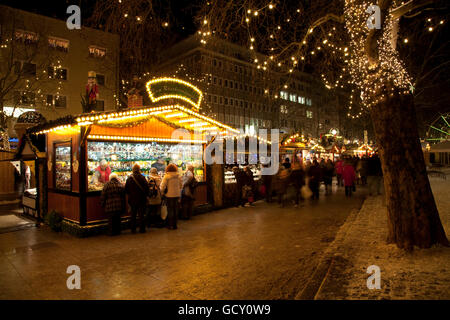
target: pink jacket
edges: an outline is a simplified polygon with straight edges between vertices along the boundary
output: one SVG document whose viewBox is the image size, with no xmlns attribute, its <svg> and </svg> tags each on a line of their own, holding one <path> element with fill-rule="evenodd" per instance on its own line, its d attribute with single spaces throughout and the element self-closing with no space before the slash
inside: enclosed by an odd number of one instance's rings
<svg viewBox="0 0 450 320">
<path fill-rule="evenodd" d="M 343 168 L 343 175 L 344 185 L 348 187 L 353 185 L 356 178 L 355 170 L 354 170 L 353 166 L 349 164 L 345 164 Z"/>
<path fill-rule="evenodd" d="M 335 165 L 336 171 L 336 173 L 342 175 L 343 173 L 343 162 L 344 161 L 340 160 L 336 162 L 336 167 Z"/>
</svg>

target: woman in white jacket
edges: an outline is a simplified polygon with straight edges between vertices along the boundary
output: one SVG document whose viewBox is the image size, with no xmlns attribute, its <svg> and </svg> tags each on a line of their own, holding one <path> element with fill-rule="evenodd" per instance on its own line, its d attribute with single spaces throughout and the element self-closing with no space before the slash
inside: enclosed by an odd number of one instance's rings
<svg viewBox="0 0 450 320">
<path fill-rule="evenodd" d="M 182 181 L 178 173 L 178 167 L 174 164 L 169 164 L 166 168 L 166 172 L 161 183 L 160 187 L 161 193 L 166 199 L 167 207 L 168 211 L 167 220 L 169 229 L 177 229 L 178 208 L 180 200 L 182 185 Z"/>
</svg>

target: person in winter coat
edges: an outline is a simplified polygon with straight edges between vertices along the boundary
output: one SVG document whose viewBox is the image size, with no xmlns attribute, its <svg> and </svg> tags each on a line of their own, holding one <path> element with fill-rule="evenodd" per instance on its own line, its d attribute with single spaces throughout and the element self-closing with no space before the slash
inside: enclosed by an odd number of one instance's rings
<svg viewBox="0 0 450 320">
<path fill-rule="evenodd" d="M 334 172 L 334 165 L 333 163 L 329 158 L 324 165 L 323 170 L 323 175 L 324 173 L 323 179 L 325 187 L 325 194 L 331 194 L 332 190 L 332 180 Z"/>
<path fill-rule="evenodd" d="M 367 180 L 369 189 L 369 193 L 371 196 L 374 195 L 380 195 L 381 193 L 381 186 L 383 178 L 383 176 L 380 158 L 379 159 L 378 155 L 375 155 L 368 159 Z"/>
<path fill-rule="evenodd" d="M 320 182 L 322 179 L 322 171 L 319 164 L 317 160 L 314 160 L 312 165 L 309 169 L 308 173 L 309 181 L 309 187 L 313 194 L 312 199 L 318 200 L 319 198 L 319 194 Z"/>
<path fill-rule="evenodd" d="M 337 178 L 337 183 L 338 187 L 342 186 L 343 185 L 342 181 L 343 167 L 343 163 L 342 159 L 338 159 L 338 160 L 335 165 L 336 176 Z"/>
<path fill-rule="evenodd" d="M 262 186 L 264 186 L 265 192 L 266 201 L 267 203 L 271 203 L 272 201 L 272 182 L 273 176 L 271 175 L 262 175 Z M 262 166 L 264 167 L 267 168 L 270 166 L 266 164 Z"/>
<path fill-rule="evenodd" d="M 238 167 L 233 167 L 233 171 L 236 181 L 236 187 L 235 204 L 237 207 L 245 205 L 247 201 L 248 200 L 243 197 L 243 188 L 246 182 L 246 175 L 243 170 L 242 170 Z"/>
<path fill-rule="evenodd" d="M 343 177 L 345 189 L 345 194 L 347 197 L 351 197 L 355 182 L 356 178 L 356 175 L 355 170 L 351 162 L 346 161 L 344 164 L 343 171 Z"/>
<path fill-rule="evenodd" d="M 164 220 L 161 219 L 160 211 L 162 202 L 160 189 L 161 179 L 160 175 L 159 175 L 156 167 L 151 167 L 149 175 L 147 179 L 149 187 L 148 215 L 147 218 L 148 227 L 150 228 L 150 223 L 155 223 L 157 227 L 162 227 L 164 224 Z"/>
<path fill-rule="evenodd" d="M 181 201 L 182 211 L 181 209 L 182 215 L 182 219 L 187 220 L 191 218 L 193 212 L 194 196 L 194 189 L 192 185 L 195 179 L 194 174 L 194 168 L 192 165 L 188 165 L 186 172 L 183 176 L 182 183 L 182 194 Z"/>
<path fill-rule="evenodd" d="M 125 187 L 125 191 L 128 196 L 128 202 L 131 208 L 131 232 L 136 234 L 136 217 L 138 217 L 139 228 L 141 233 L 145 233 L 145 213 L 147 202 L 147 196 L 149 192 L 148 184 L 144 176 L 141 174 L 139 165 L 135 164 L 132 169 L 132 173 L 127 179 Z"/>
<path fill-rule="evenodd" d="M 292 185 L 295 191 L 295 207 L 298 207 L 301 194 L 301 189 L 305 184 L 305 173 L 302 166 L 298 163 L 295 163 L 292 168 L 291 175 L 290 173 L 289 180 L 289 184 Z"/>
<path fill-rule="evenodd" d="M 111 173 L 109 176 L 109 180 L 104 186 L 101 195 L 101 204 L 105 211 L 108 216 L 108 234 L 112 236 L 115 235 L 119 235 L 121 231 L 121 216 L 125 209 L 125 190 L 116 173 Z"/>
<path fill-rule="evenodd" d="M 285 168 L 284 166 L 280 166 L 279 169 L 276 179 L 277 179 L 277 190 L 278 202 L 280 206 L 280 207 L 284 207 L 287 199 L 287 188 L 289 183 L 290 171 L 290 170 Z"/>
<path fill-rule="evenodd" d="M 255 185 L 253 172 L 251 170 L 249 166 L 247 166 L 244 168 L 245 178 L 244 188 L 247 187 L 248 192 L 246 197 L 248 202 L 250 206 L 253 206 L 254 199 L 255 193 Z"/>
<path fill-rule="evenodd" d="M 175 164 L 171 163 L 166 168 L 166 172 L 160 185 L 161 193 L 166 199 L 168 212 L 167 219 L 169 229 L 177 229 L 178 210 L 181 194 L 182 185 L 182 181 L 178 173 L 178 169 Z"/>
</svg>

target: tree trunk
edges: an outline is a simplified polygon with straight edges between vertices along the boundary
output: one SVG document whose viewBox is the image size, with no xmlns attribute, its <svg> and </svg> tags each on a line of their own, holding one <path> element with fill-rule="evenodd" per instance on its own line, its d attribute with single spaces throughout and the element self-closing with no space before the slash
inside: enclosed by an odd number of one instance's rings
<svg viewBox="0 0 450 320">
<path fill-rule="evenodd" d="M 434 244 L 450 245 L 442 225 L 428 178 L 424 158 L 419 139 L 415 111 L 412 96 L 401 95 L 395 95 L 371 108 L 371 115 L 375 131 L 381 159 L 384 178 L 384 183 L 386 194 L 386 201 L 388 212 L 388 243 L 394 243 L 400 248 L 412 250 L 414 245 L 423 248 L 428 248 Z"/>
</svg>

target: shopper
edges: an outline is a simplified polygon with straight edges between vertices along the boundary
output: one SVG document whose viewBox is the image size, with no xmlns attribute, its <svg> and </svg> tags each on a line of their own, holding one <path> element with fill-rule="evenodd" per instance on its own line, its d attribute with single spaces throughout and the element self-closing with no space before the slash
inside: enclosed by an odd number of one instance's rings
<svg viewBox="0 0 450 320">
<path fill-rule="evenodd" d="M 283 166 L 280 166 L 279 169 L 277 176 L 277 193 L 279 206 L 283 208 L 285 205 L 287 198 L 287 188 L 289 183 L 290 171 Z"/>
<path fill-rule="evenodd" d="M 292 170 L 289 179 L 289 184 L 294 188 L 295 192 L 295 207 L 298 207 L 300 198 L 301 196 L 301 189 L 305 184 L 305 173 L 301 164 L 297 163 L 295 163 L 292 168 Z"/>
<path fill-rule="evenodd" d="M 182 185 L 182 195 L 181 199 L 182 213 L 181 218 L 188 221 L 191 217 L 193 212 L 193 206 L 195 198 L 194 199 L 194 194 L 197 182 L 194 176 L 194 168 L 192 165 L 188 165 L 186 172 L 183 176 Z"/>
<path fill-rule="evenodd" d="M 286 169 L 290 169 L 291 167 L 290 159 L 286 157 L 284 160 L 283 164 L 282 164 L 285 168 Z"/>
<path fill-rule="evenodd" d="M 141 174 L 139 165 L 135 164 L 132 169 L 132 174 L 128 178 L 126 182 L 125 189 L 128 196 L 128 202 L 131 208 L 131 232 L 136 234 L 136 219 L 138 216 L 139 230 L 141 233 L 145 233 L 145 213 L 147 202 L 147 198 L 149 191 L 148 183 L 143 175 Z"/>
<path fill-rule="evenodd" d="M 244 167 L 245 178 L 244 187 L 247 191 L 246 197 L 245 197 L 249 204 L 249 206 L 254 206 L 253 201 L 254 203 L 255 189 L 254 176 L 249 166 Z"/>
<path fill-rule="evenodd" d="M 315 158 L 312 165 L 309 169 L 308 173 L 309 181 L 309 187 L 313 194 L 312 197 L 313 200 L 318 200 L 319 198 L 319 193 L 320 183 L 322 179 L 322 173 L 321 169 L 317 160 Z"/>
<path fill-rule="evenodd" d="M 369 192 L 370 195 L 380 195 L 381 193 L 381 186 L 383 178 L 381 163 L 380 159 L 379 159 L 378 155 L 375 154 L 375 155 L 368 159 L 367 182 L 368 182 Z"/>
<path fill-rule="evenodd" d="M 240 206 L 244 206 L 247 202 L 244 196 L 243 188 L 245 184 L 246 176 L 244 172 L 237 166 L 232 168 L 235 177 L 236 183 L 235 204 L 235 206 L 239 207 Z"/>
<path fill-rule="evenodd" d="M 162 202 L 160 189 L 161 179 L 160 175 L 159 175 L 156 167 L 152 167 L 148 179 L 149 191 L 147 213 L 147 225 L 150 229 L 150 224 L 155 224 L 156 227 L 162 227 L 164 224 L 164 220 L 161 219 L 161 204 Z"/>
<path fill-rule="evenodd" d="M 350 198 L 355 187 L 356 173 L 351 161 L 346 161 L 344 162 L 343 173 L 343 177 L 345 189 L 345 195 Z"/>
<path fill-rule="evenodd" d="M 332 193 L 332 181 L 334 173 L 334 166 L 333 162 L 329 159 L 328 159 L 325 164 L 323 170 L 324 175 L 323 178 L 324 183 L 325 187 L 325 194 L 327 195 Z"/>
<path fill-rule="evenodd" d="M 125 190 L 116 173 L 111 173 L 109 176 L 109 180 L 104 186 L 101 195 L 101 205 L 108 216 L 108 233 L 110 236 L 119 235 L 121 232 L 121 216 L 125 209 Z"/>
<path fill-rule="evenodd" d="M 267 204 L 272 202 L 272 183 L 273 175 L 262 175 L 262 186 L 264 187 L 264 191 Z M 265 164 L 262 166 L 268 170 L 267 168 L 269 168 L 269 165 Z"/>
<path fill-rule="evenodd" d="M 342 159 L 338 159 L 335 164 L 335 168 L 337 181 L 337 186 L 339 187 L 343 185 L 342 179 L 343 167 L 343 161 Z"/>
<path fill-rule="evenodd" d="M 166 172 L 164 176 L 160 187 L 161 193 L 166 200 L 168 213 L 167 220 L 167 227 L 172 230 L 177 229 L 177 224 L 179 204 L 181 195 L 182 181 L 178 173 L 178 169 L 175 164 L 171 163 L 166 168 Z"/>
</svg>

